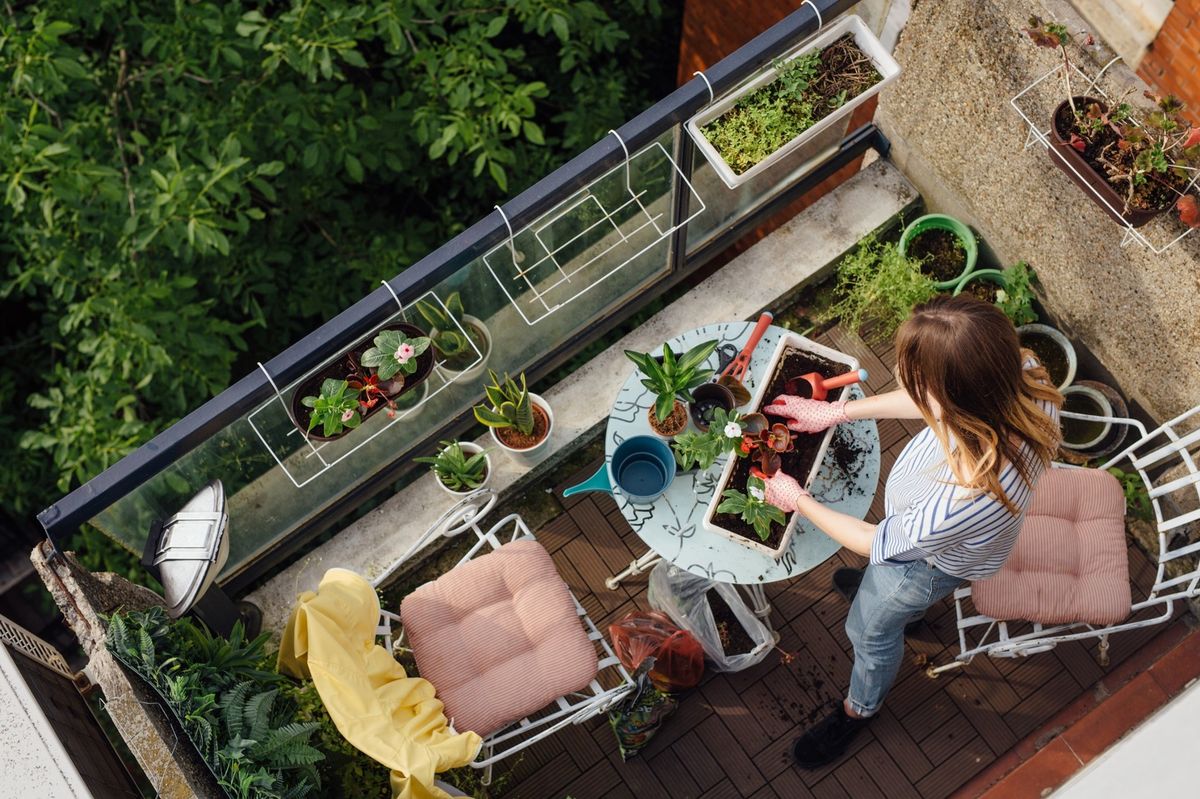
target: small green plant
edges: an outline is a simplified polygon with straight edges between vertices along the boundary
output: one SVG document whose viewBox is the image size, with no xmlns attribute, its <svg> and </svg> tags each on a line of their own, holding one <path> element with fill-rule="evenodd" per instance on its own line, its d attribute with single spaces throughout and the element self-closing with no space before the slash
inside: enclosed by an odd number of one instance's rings
<svg viewBox="0 0 1200 799">
<path fill-rule="evenodd" d="M 359 426 L 361 422 L 359 395 L 360 391 L 350 387 L 348 381 L 329 378 L 323 382 L 319 396 L 305 396 L 300 403 L 312 410 L 308 426 L 308 432 L 320 425 L 324 436 L 336 436 L 345 429 L 353 429 Z"/>
<path fill-rule="evenodd" d="M 1033 307 L 1034 294 L 1033 285 L 1035 274 L 1026 262 L 1021 261 L 1003 270 L 1004 287 L 997 291 L 996 304 L 1016 327 L 1038 321 L 1038 316 Z"/>
<path fill-rule="evenodd" d="M 362 365 L 374 369 L 381 380 L 390 380 L 397 374 L 409 375 L 416 371 L 418 359 L 430 346 L 430 338 L 423 336 L 410 338 L 400 331 L 394 330 L 382 330 L 374 340 L 374 346 L 363 352 L 361 359 Z"/>
<path fill-rule="evenodd" d="M 700 368 L 701 364 L 712 354 L 718 343 L 715 339 L 691 348 L 677 360 L 669 346 L 664 344 L 661 364 L 649 354 L 626 350 L 625 355 L 638 366 L 643 375 L 642 385 L 655 394 L 654 414 L 660 423 L 667 420 L 673 412 L 675 401 L 690 402 L 692 398 L 691 391 L 705 382 L 714 374 L 714 370 Z"/>
<path fill-rule="evenodd" d="M 1154 521 L 1154 509 L 1145 484 L 1138 472 L 1126 472 L 1117 467 L 1110 467 L 1107 471 L 1115 477 L 1121 485 L 1126 501 L 1127 514 L 1133 518 L 1145 521 Z"/>
<path fill-rule="evenodd" d="M 827 311 L 825 320 L 840 319 L 846 326 L 872 341 L 882 341 L 890 339 L 915 306 L 932 298 L 937 293 L 932 279 L 921 272 L 919 261 L 901 255 L 897 243 L 881 242 L 872 234 L 861 240 L 857 249 L 843 259 L 838 268 L 836 291 L 838 299 Z"/>
<path fill-rule="evenodd" d="M 743 429 L 741 423 L 741 415 L 735 410 L 727 411 L 723 408 L 714 408 L 708 431 L 686 431 L 677 436 L 672 443 L 677 459 L 683 469 L 688 469 L 694 463 L 702 470 L 710 468 L 719 456 L 726 453 L 736 453 L 742 441 Z"/>
<path fill-rule="evenodd" d="M 486 349 L 486 341 L 474 325 L 464 319 L 465 312 L 459 292 L 453 292 L 446 298 L 445 307 L 436 302 L 422 299 L 417 301 L 416 309 L 430 327 L 432 346 L 448 367 L 454 369 L 470 366 Z"/>
<path fill-rule="evenodd" d="M 750 525 L 762 541 L 766 541 L 769 537 L 772 524 L 785 525 L 787 520 L 784 513 L 780 508 L 765 502 L 765 486 L 762 479 L 753 476 L 748 479 L 746 494 L 734 489 L 726 489 L 722 495 L 724 499 L 717 508 L 717 512 L 737 515 L 746 523 Z"/>
<path fill-rule="evenodd" d="M 532 434 L 535 421 L 524 372 L 519 375 L 519 382 L 510 378 L 507 372 L 501 380 L 494 370 L 489 369 L 490 384 L 485 386 L 485 393 L 488 404 L 474 406 L 474 417 L 482 424 L 494 429 L 514 428 L 524 435 Z"/>
<path fill-rule="evenodd" d="M 761 417 L 761 422 L 746 425 L 738 451 L 743 455 L 758 459 L 758 468 L 768 477 L 774 475 L 781 467 L 781 455 L 795 449 L 796 434 L 791 432 L 784 423 L 767 424 L 766 419 L 759 414 L 751 414 L 750 417 Z"/>
<path fill-rule="evenodd" d="M 440 449 L 436 456 L 426 456 L 414 458 L 415 462 L 429 464 L 437 478 L 444 486 L 454 491 L 465 491 L 477 489 L 482 485 L 487 475 L 486 451 L 469 455 L 464 451 L 460 442 L 454 441 L 440 441 L 439 445 Z"/>
</svg>

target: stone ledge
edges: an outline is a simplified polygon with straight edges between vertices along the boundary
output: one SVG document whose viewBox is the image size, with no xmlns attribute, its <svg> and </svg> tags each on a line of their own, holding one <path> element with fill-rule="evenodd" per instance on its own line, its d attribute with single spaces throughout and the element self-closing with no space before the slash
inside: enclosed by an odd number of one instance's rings
<svg viewBox="0 0 1200 799">
<path fill-rule="evenodd" d="M 549 458 L 530 472 L 513 465 L 502 453 L 495 453 L 490 487 L 501 493 L 549 471 L 580 437 L 604 420 L 608 412 L 607 398 L 615 396 L 630 369 L 623 349 L 648 350 L 702 320 L 749 319 L 798 286 L 827 275 L 837 260 L 865 235 L 881 228 L 920 200 L 917 191 L 900 171 L 885 159 L 879 159 L 730 262 L 712 276 L 543 394 L 553 407 L 556 419 Z M 295 563 L 247 597 L 263 611 L 263 629 L 279 634 L 299 593 L 316 588 L 323 573 L 331 567 L 347 568 L 370 577 L 381 573 L 405 553 L 410 546 L 449 506 L 449 497 L 434 484 L 432 474 L 425 474 L 377 508 Z"/>
</svg>

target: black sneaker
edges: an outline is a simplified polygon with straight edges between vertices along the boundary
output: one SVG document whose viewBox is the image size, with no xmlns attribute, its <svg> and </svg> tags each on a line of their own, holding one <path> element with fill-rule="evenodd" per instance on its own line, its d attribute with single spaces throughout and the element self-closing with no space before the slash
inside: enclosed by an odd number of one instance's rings
<svg viewBox="0 0 1200 799">
<path fill-rule="evenodd" d="M 797 766 L 804 769 L 818 769 L 835 761 L 842 757 L 854 737 L 870 722 L 872 718 L 850 718 L 840 705 L 823 719 L 808 730 L 794 742 L 792 750 L 793 758 Z"/>
<path fill-rule="evenodd" d="M 842 568 L 835 571 L 832 580 L 834 589 L 849 602 L 853 602 L 861 584 L 865 569 Z"/>
</svg>

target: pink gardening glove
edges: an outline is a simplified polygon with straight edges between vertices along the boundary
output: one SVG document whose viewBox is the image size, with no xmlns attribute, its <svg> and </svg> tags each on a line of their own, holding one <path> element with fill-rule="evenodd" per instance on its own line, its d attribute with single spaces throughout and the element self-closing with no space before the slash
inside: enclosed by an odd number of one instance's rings
<svg viewBox="0 0 1200 799">
<path fill-rule="evenodd" d="M 764 480 L 766 502 L 775 506 L 786 512 L 794 512 L 798 510 L 797 504 L 801 497 L 812 496 L 793 478 L 782 471 L 778 471 L 772 476 Z"/>
<path fill-rule="evenodd" d="M 807 399 L 792 395 L 780 395 L 774 399 L 772 403 L 762 408 L 763 413 L 787 419 L 787 427 L 793 431 L 803 433 L 819 433 L 837 424 L 849 421 L 845 411 L 846 400 L 829 402 Z"/>
</svg>

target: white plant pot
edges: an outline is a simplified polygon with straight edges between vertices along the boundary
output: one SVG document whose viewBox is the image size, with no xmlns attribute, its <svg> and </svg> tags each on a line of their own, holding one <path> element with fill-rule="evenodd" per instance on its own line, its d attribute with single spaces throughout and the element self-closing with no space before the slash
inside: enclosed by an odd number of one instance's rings
<svg viewBox="0 0 1200 799">
<path fill-rule="evenodd" d="M 718 505 L 723 501 L 722 492 L 735 467 L 737 459 L 730 454 L 717 481 L 717 488 L 709 504 L 703 523 L 705 529 L 776 559 L 788 551 L 800 517 L 800 513 L 792 513 L 779 546 L 774 548 L 723 528 L 714 521 Z M 848 371 L 855 371 L 861 368 L 857 359 L 792 332 L 785 332 L 778 343 L 748 406 L 747 413 L 759 410 L 765 399 L 763 395 L 786 349 L 793 348 L 800 349 L 829 360 L 848 365 Z M 827 429 L 822 437 L 811 469 L 800 483 L 807 489 L 819 471 L 834 432 L 832 427 Z"/>
<path fill-rule="evenodd" d="M 416 403 L 410 408 L 397 408 L 397 415 L 405 419 L 411 419 L 415 417 L 423 411 L 428 394 L 428 381 L 424 381 L 409 393 L 417 395 Z"/>
<path fill-rule="evenodd" d="M 1065 354 L 1067 362 L 1067 374 L 1063 381 L 1056 387 L 1061 391 L 1073 383 L 1077 369 L 1077 357 L 1074 348 L 1069 339 L 1058 329 L 1047 325 L 1034 323 L 1023 325 L 1017 328 L 1018 337 L 1023 333 L 1042 335 L 1050 339 L 1062 349 Z"/>
<path fill-rule="evenodd" d="M 492 478 L 492 466 L 489 455 L 485 455 L 485 475 L 481 484 L 476 489 L 454 490 L 446 486 L 434 471 L 434 479 L 438 486 L 449 495 L 460 498 L 486 487 Z M 472 442 L 459 442 L 461 449 L 470 456 L 476 455 L 485 451 L 483 447 Z"/>
<path fill-rule="evenodd" d="M 1071 385 L 1060 390 L 1065 398 L 1076 394 L 1085 396 L 1096 404 L 1099 410 L 1098 414 L 1088 414 L 1097 416 L 1112 417 L 1113 413 L 1111 404 L 1105 395 L 1093 388 L 1082 385 Z M 1063 448 L 1076 451 L 1086 451 L 1100 444 L 1111 431 L 1111 422 L 1104 422 L 1100 431 L 1093 439 L 1083 442 L 1076 442 L 1070 443 L 1065 440 L 1061 443 Z"/>
<path fill-rule="evenodd" d="M 549 453 L 551 436 L 553 435 L 554 417 L 552 409 L 548 403 L 538 395 L 530 393 L 531 402 L 542 408 L 546 413 L 549 425 L 546 436 L 538 443 L 531 447 L 524 449 L 515 449 L 503 443 L 497 435 L 494 428 L 488 430 L 497 446 L 504 450 L 512 461 L 521 466 L 528 468 L 540 463 Z"/>
<path fill-rule="evenodd" d="M 785 63 L 814 50 L 823 49 L 847 33 L 851 33 L 856 44 L 870 60 L 881 76 L 881 80 L 803 132 L 759 163 L 741 174 L 736 174 L 703 133 L 702 128 L 734 107 L 739 99 L 776 79 L 778 72 L 774 67 L 769 68 L 758 78 L 700 112 L 686 123 L 686 127 L 697 147 L 727 186 L 732 189 L 752 179 L 785 158 L 788 154 L 812 140 L 843 118 L 898 77 L 901 71 L 900 66 L 858 15 L 849 15 L 840 19 L 811 39 L 797 52 L 785 59 Z"/>
<path fill-rule="evenodd" d="M 492 350 L 493 342 L 489 329 L 481 319 L 468 314 L 463 314 L 463 322 L 475 327 L 482 333 L 484 340 L 484 349 L 480 356 L 478 363 L 462 371 L 457 371 L 438 364 L 435 368 L 446 382 L 469 382 L 481 376 L 484 372 Z M 431 337 L 436 335 L 438 331 L 435 327 L 430 333 Z"/>
</svg>

